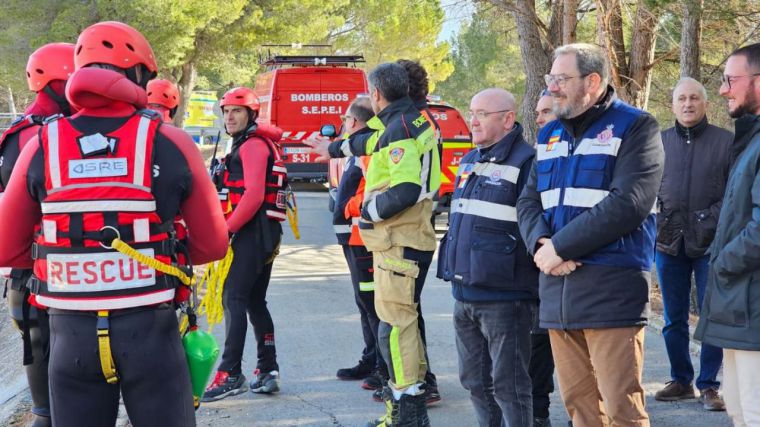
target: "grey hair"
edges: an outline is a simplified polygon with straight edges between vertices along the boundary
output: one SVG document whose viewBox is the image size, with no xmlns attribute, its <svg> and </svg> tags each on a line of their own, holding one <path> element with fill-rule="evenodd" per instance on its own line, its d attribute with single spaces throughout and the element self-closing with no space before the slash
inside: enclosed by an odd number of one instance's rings
<svg viewBox="0 0 760 427">
<path fill-rule="evenodd" d="M 348 109 L 348 113 L 349 113 L 360 122 L 365 123 L 371 119 L 375 115 L 372 109 L 371 104 L 369 98 L 365 97 L 358 97 L 351 103 Z"/>
<path fill-rule="evenodd" d="M 601 79 L 601 85 L 605 86 L 609 83 L 610 69 L 605 51 L 600 47 L 596 45 L 584 43 L 574 43 L 558 47 L 554 52 L 554 59 L 564 55 L 573 54 L 575 55 L 577 67 L 582 77 L 595 73 L 599 75 Z"/>
<path fill-rule="evenodd" d="M 408 95 L 409 83 L 408 74 L 404 67 L 396 63 L 381 63 L 369 73 L 368 78 L 369 84 L 381 94 L 386 101 L 392 102 L 402 98 Z"/>
<path fill-rule="evenodd" d="M 682 84 L 687 83 L 692 83 L 698 86 L 700 92 L 703 98 L 706 102 L 708 99 L 708 95 L 706 89 L 702 83 L 695 79 L 690 77 L 681 77 L 674 87 L 673 90 L 673 99 L 675 102 L 675 92 Z"/>
</svg>

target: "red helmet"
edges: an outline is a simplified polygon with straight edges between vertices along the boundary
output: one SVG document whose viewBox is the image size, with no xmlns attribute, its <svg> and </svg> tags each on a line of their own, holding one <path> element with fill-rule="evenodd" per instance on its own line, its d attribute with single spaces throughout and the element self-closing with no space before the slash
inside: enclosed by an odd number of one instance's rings
<svg viewBox="0 0 760 427">
<path fill-rule="evenodd" d="M 224 94 L 220 102 L 220 108 L 229 105 L 244 106 L 258 112 L 260 107 L 259 105 L 258 98 L 254 91 L 246 87 L 238 87 L 230 90 Z"/>
<path fill-rule="evenodd" d="M 157 104 L 165 107 L 169 109 L 172 109 L 178 106 L 179 100 L 179 92 L 175 84 L 167 80 L 161 79 L 155 79 L 148 82 L 147 87 L 148 104 Z"/>
<path fill-rule="evenodd" d="M 26 71 L 28 86 L 31 91 L 38 92 L 42 90 L 48 83 L 54 80 L 61 80 L 66 81 L 74 70 L 74 45 L 69 43 L 50 43 L 39 48 L 31 54 L 27 62 Z"/>
<path fill-rule="evenodd" d="M 158 68 L 154 54 L 150 45 L 142 34 L 130 26 L 120 22 L 112 21 L 107 21 L 94 24 L 87 28 L 80 34 L 76 44 L 76 50 L 74 59 L 76 70 L 91 64 L 98 63 L 109 64 L 122 69 L 128 69 L 140 64 L 144 65 L 149 72 L 156 73 Z"/>
</svg>

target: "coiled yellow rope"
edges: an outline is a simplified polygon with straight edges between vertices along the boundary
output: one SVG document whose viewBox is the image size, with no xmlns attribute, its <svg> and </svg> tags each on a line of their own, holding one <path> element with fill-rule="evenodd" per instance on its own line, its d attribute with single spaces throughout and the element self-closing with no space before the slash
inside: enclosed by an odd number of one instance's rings
<svg viewBox="0 0 760 427">
<path fill-rule="evenodd" d="M 222 321 L 224 312 L 222 301 L 222 297 L 224 284 L 234 257 L 232 248 L 230 245 L 224 258 L 209 265 L 198 285 L 199 289 L 205 285 L 206 291 L 197 309 L 198 316 L 205 314 L 207 319 L 208 327 L 210 333 L 214 326 Z"/>
<path fill-rule="evenodd" d="M 198 315 L 206 314 L 209 333 L 214 326 L 222 321 L 224 312 L 222 300 L 223 287 L 234 256 L 231 245 L 224 258 L 209 265 L 194 291 L 199 293 L 205 284 L 206 292 L 196 310 Z M 193 278 L 175 266 L 164 263 L 157 259 L 143 254 L 116 237 L 111 244 L 112 248 L 160 272 L 177 277 L 185 286 L 192 286 Z M 180 325 L 180 332 L 186 331 L 188 324 L 188 317 L 184 316 Z"/>
<path fill-rule="evenodd" d="M 289 187 L 286 198 L 286 214 L 295 238 L 296 240 L 300 239 L 300 232 L 298 226 L 298 210 L 294 192 L 293 192 Z"/>
</svg>

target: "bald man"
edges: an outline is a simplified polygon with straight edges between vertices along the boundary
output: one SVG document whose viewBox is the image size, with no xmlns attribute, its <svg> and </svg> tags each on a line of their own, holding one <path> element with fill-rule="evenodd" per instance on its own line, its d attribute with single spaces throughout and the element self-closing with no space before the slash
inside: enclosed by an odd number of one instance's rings
<svg viewBox="0 0 760 427">
<path fill-rule="evenodd" d="M 527 427 L 533 424 L 531 381 L 528 372 L 531 349 L 531 325 L 537 301 L 538 270 L 530 257 L 519 232 L 515 207 L 518 196 L 527 180 L 535 151 L 523 138 L 521 125 L 516 122 L 514 96 L 503 89 L 490 88 L 482 91 L 472 98 L 468 115 L 476 148 L 464 156 L 458 171 L 451 205 L 449 230 L 441 242 L 437 276 L 451 282 L 455 301 L 454 318 L 461 384 L 469 391 L 479 424 L 484 427 L 505 425 Z"/>
</svg>

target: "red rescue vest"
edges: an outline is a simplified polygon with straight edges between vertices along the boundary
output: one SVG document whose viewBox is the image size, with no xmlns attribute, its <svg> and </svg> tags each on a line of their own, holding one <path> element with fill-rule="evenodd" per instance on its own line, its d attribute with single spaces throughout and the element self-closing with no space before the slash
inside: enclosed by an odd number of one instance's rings
<svg viewBox="0 0 760 427">
<path fill-rule="evenodd" d="M 287 170 L 276 143 L 268 138 L 258 135 L 254 132 L 248 134 L 245 143 L 266 143 L 270 153 L 267 162 L 267 174 L 264 201 L 262 207 L 265 211 L 269 219 L 280 221 L 287 219 L 286 209 L 287 189 L 288 184 L 287 177 Z M 219 192 L 219 196 L 223 211 L 228 218 L 240 201 L 245 191 L 243 165 L 238 152 L 242 144 L 234 145 L 231 152 L 224 159 L 225 169 L 223 177 L 223 185 Z"/>
<path fill-rule="evenodd" d="M 32 248 L 35 278 L 31 287 L 38 303 L 50 307 L 72 310 L 109 310 L 156 304 L 173 300 L 177 281 L 114 250 L 105 248 L 116 235 L 139 251 L 166 263 L 172 263 L 175 253 L 175 241 L 171 236 L 173 219 L 163 224 L 156 211 L 156 202 L 151 191 L 152 175 L 153 143 L 161 119 L 151 112 L 139 111 L 127 120 L 123 126 L 105 135 L 85 135 L 75 128 L 68 119 L 57 118 L 46 123 L 41 132 L 41 145 L 44 154 L 46 195 L 41 203 L 42 215 L 41 229 Z"/>
<path fill-rule="evenodd" d="M 42 116 L 27 115 L 19 118 L 13 122 L 9 128 L 0 137 L 0 156 L 2 156 L 6 143 L 11 136 L 17 133 L 19 134 L 18 141 L 18 151 L 21 152 L 26 144 L 32 137 L 36 135 L 42 122 Z M 0 194 L 4 191 L 3 185 L 0 185 Z"/>
</svg>

